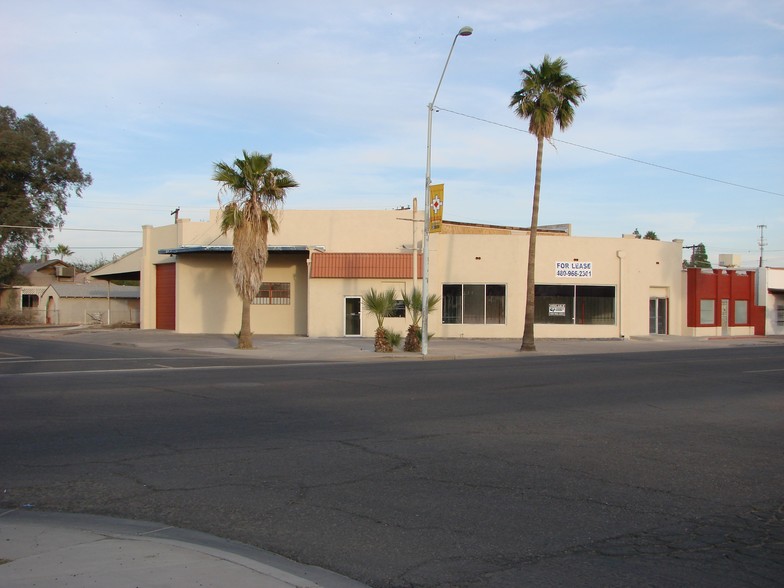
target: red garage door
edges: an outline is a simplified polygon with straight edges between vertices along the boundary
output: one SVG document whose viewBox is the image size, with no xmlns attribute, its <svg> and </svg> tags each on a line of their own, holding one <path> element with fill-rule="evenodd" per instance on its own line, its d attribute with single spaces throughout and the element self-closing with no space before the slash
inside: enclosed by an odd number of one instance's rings
<svg viewBox="0 0 784 588">
<path fill-rule="evenodd" d="M 176 308 L 175 297 L 175 287 L 176 263 L 171 263 L 156 266 L 156 329 L 175 330 L 175 312 Z"/>
</svg>

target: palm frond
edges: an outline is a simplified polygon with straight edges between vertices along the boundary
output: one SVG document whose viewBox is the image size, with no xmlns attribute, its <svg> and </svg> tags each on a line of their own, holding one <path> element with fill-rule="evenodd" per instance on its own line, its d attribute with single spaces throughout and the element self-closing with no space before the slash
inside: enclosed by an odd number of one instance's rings
<svg viewBox="0 0 784 588">
<path fill-rule="evenodd" d="M 512 95 L 510 106 L 519 117 L 529 120 L 529 132 L 539 137 L 551 139 L 556 123 L 562 132 L 573 123 L 576 106 L 585 99 L 585 87 L 566 72 L 567 62 L 560 57 L 553 60 L 546 54 L 540 66 L 533 65 L 521 71 L 521 88 Z"/>
<path fill-rule="evenodd" d="M 371 287 L 369 291 L 365 292 L 362 296 L 362 301 L 367 311 L 375 316 L 379 329 L 383 328 L 383 324 L 384 320 L 389 313 L 395 306 L 395 289 L 391 288 L 383 292 L 377 291 Z"/>
<path fill-rule="evenodd" d="M 413 288 L 410 294 L 403 292 L 402 297 L 404 305 L 411 316 L 412 325 L 418 326 L 420 322 L 422 313 L 422 292 L 417 288 Z M 437 306 L 441 299 L 437 294 L 430 294 L 428 297 L 428 314 L 432 312 Z"/>
</svg>

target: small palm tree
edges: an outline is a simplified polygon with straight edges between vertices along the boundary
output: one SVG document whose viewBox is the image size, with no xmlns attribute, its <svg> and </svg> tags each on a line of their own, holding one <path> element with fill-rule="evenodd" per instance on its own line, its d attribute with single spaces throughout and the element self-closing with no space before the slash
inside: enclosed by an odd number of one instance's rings
<svg viewBox="0 0 784 588">
<path fill-rule="evenodd" d="M 530 230 L 527 272 L 527 292 L 524 330 L 521 351 L 535 351 L 534 329 L 535 289 L 535 255 L 538 221 L 543 147 L 545 139 L 551 140 L 556 122 L 562 131 L 570 126 L 574 118 L 575 108 L 585 97 L 585 88 L 573 77 L 565 72 L 567 64 L 563 57 L 552 60 L 546 54 L 541 65 L 522 70 L 521 89 L 514 93 L 510 102 L 510 106 L 520 118 L 529 119 L 529 132 L 537 137 L 537 152 L 531 226 Z"/>
<path fill-rule="evenodd" d="M 422 337 L 420 324 L 422 312 L 422 293 L 418 288 L 413 288 L 410 295 L 404 292 L 402 294 L 404 304 L 410 315 L 412 323 L 409 326 L 406 338 L 404 344 L 404 350 L 414 352 L 421 351 L 421 341 Z M 440 301 L 440 296 L 433 294 L 428 295 L 428 314 L 433 311 Z"/>
<path fill-rule="evenodd" d="M 389 341 L 386 331 L 383 326 L 384 320 L 394 308 L 395 304 L 395 289 L 391 288 L 383 292 L 376 291 L 373 287 L 361 297 L 367 311 L 374 315 L 378 324 L 375 335 L 374 351 L 392 352 L 392 346 Z"/>
<path fill-rule="evenodd" d="M 272 156 L 255 152 L 249 153 L 243 150 L 243 157 L 235 160 L 232 165 L 223 162 L 215 163 L 212 179 L 220 184 L 220 193 L 228 193 L 232 199 L 222 209 L 221 231 L 223 235 L 233 231 L 233 263 L 235 288 L 242 301 L 242 312 L 241 327 L 238 336 L 238 349 L 251 349 L 253 345 L 250 323 L 250 310 L 252 299 L 257 295 L 263 280 L 263 274 L 268 258 L 267 238 L 270 232 L 276 233 L 279 227 L 274 213 L 285 199 L 288 189 L 299 186 L 287 170 L 272 167 Z"/>
</svg>

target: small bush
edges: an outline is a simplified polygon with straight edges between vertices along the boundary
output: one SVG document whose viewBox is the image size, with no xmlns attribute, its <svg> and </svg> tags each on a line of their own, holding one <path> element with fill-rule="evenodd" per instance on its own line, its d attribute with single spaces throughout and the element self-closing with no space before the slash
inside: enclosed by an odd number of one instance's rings
<svg viewBox="0 0 784 588">
<path fill-rule="evenodd" d="M 399 347 L 402 341 L 402 334 L 391 330 L 384 329 L 386 336 L 387 340 L 393 349 L 394 348 Z"/>
<path fill-rule="evenodd" d="M 7 325 L 18 326 L 34 324 L 35 322 L 31 316 L 29 316 L 18 310 L 10 309 L 0 309 L 0 325 Z"/>
</svg>

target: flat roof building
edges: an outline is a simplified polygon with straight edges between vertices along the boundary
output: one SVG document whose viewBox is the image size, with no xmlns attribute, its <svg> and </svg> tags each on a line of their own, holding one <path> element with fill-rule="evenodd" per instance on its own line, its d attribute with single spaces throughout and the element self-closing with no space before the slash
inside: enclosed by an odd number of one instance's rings
<svg viewBox="0 0 784 588">
<path fill-rule="evenodd" d="M 421 289 L 422 268 L 421 249 L 423 215 L 407 209 L 378 211 L 286 210 L 279 212 L 280 231 L 269 238 L 270 254 L 263 285 L 251 308 L 252 331 L 257 334 L 284 334 L 317 337 L 372 336 L 376 326 L 361 306 L 361 296 L 371 288 L 410 292 L 415 285 Z M 536 269 L 536 337 L 605 338 L 660 334 L 682 334 L 685 326 L 684 287 L 681 240 L 668 242 L 627 238 L 573 237 L 570 225 L 539 227 Z M 523 328 L 529 231 L 525 228 L 444 221 L 441 232 L 430 235 L 429 290 L 442 298 L 429 320 L 429 331 L 439 337 L 512 338 L 521 336 Z M 139 256 L 141 283 L 141 328 L 173 329 L 182 333 L 233 333 L 239 330 L 241 303 L 232 283 L 231 237 L 220 235 L 218 211 L 212 211 L 208 222 L 194 222 L 182 218 L 172 225 L 143 228 L 143 245 Z M 404 333 L 410 320 L 398 314 L 384 322 L 389 329 Z M 110 265 L 94 274 L 102 278 L 112 273 Z"/>
</svg>

